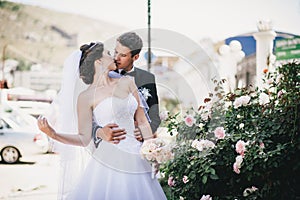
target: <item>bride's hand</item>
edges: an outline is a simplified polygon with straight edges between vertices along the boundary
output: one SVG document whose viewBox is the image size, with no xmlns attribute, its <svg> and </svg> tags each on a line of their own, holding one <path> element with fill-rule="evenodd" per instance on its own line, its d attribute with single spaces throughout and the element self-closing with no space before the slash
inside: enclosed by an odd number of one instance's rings
<svg viewBox="0 0 300 200">
<path fill-rule="evenodd" d="M 50 137 L 54 139 L 56 132 L 49 124 L 46 118 L 42 116 L 39 116 L 37 120 L 37 122 L 39 129 Z"/>
</svg>

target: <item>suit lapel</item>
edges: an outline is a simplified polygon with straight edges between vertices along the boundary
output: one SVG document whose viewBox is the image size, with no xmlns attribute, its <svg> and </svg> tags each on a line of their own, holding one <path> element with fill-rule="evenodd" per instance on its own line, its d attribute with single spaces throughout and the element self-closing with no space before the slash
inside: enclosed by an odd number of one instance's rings
<svg viewBox="0 0 300 200">
<path fill-rule="evenodd" d="M 127 74 L 129 75 L 133 77 L 134 77 L 135 83 L 139 89 L 140 86 L 141 88 L 141 82 L 140 84 L 141 77 L 141 73 L 139 73 L 139 69 L 135 67 L 134 71 Z"/>
</svg>

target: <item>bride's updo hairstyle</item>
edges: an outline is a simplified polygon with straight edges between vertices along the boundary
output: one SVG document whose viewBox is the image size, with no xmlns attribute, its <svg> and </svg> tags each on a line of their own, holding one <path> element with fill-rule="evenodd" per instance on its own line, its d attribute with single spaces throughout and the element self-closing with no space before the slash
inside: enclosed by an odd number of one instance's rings
<svg viewBox="0 0 300 200">
<path fill-rule="evenodd" d="M 79 65 L 80 78 L 82 79 L 85 84 L 90 84 L 92 83 L 94 78 L 95 70 L 94 64 L 95 60 L 99 59 L 102 57 L 104 48 L 103 45 L 103 43 L 97 42 L 99 43 L 95 43 L 85 44 L 80 47 L 80 49 L 82 52 Z"/>
</svg>

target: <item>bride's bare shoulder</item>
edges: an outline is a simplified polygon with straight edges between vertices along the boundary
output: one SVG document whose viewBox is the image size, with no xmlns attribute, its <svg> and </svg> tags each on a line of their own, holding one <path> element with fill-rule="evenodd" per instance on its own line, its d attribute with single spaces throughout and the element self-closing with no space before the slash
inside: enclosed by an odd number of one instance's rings
<svg viewBox="0 0 300 200">
<path fill-rule="evenodd" d="M 91 100 L 94 94 L 95 94 L 95 90 L 92 88 L 87 88 L 87 89 L 81 92 L 78 97 L 78 102 L 84 104 L 89 105 L 91 102 Z"/>
</svg>

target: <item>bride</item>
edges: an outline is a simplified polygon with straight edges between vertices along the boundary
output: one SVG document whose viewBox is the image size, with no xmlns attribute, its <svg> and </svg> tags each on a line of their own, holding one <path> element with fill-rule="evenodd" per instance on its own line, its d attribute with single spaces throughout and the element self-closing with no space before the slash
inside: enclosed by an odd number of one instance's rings
<svg viewBox="0 0 300 200">
<path fill-rule="evenodd" d="M 105 199 L 114 200 L 120 199 L 127 200 L 136 200 L 145 199 L 154 200 L 167 199 L 157 179 L 151 179 L 151 166 L 147 161 L 142 159 L 139 152 L 142 143 L 135 139 L 134 132 L 135 127 L 134 120 L 136 120 L 140 129 L 144 139 L 148 139 L 153 137 L 151 129 L 143 109 L 140 105 L 140 99 L 133 79 L 125 76 L 120 78 L 113 78 L 109 75 L 116 67 L 108 51 L 104 50 L 103 43 L 92 43 L 89 45 L 84 45 L 80 48 L 80 52 L 74 54 L 72 59 L 78 66 L 71 66 L 75 71 L 79 69 L 79 73 L 80 77 L 84 83 L 89 85 L 85 90 L 80 93 L 75 101 L 77 105 L 78 133 L 71 134 L 59 133 L 53 128 L 45 117 L 38 117 L 38 128 L 56 141 L 66 144 L 78 146 L 88 147 L 92 139 L 92 120 L 96 121 L 102 127 L 109 123 L 115 123 L 126 130 L 126 139 L 116 142 L 110 142 L 102 141 L 97 149 L 94 149 L 91 153 L 91 157 L 87 165 L 75 186 L 71 191 L 67 198 L 72 200 L 77 199 L 101 200 Z M 72 95 L 79 92 L 66 89 L 66 97 L 73 93 Z M 67 84 L 74 85 L 78 84 L 70 79 Z M 66 105 L 73 102 L 63 102 Z M 62 119 L 65 121 L 69 119 Z"/>
</svg>

